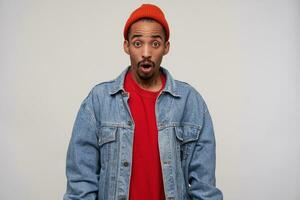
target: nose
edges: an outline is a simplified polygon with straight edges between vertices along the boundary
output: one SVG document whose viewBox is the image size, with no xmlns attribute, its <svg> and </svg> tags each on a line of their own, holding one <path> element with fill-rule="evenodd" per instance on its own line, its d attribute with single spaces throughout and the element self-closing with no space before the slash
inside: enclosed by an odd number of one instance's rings
<svg viewBox="0 0 300 200">
<path fill-rule="evenodd" d="M 148 45 L 144 45 L 142 49 L 142 55 L 143 59 L 150 59 L 151 57 L 151 47 Z"/>
</svg>

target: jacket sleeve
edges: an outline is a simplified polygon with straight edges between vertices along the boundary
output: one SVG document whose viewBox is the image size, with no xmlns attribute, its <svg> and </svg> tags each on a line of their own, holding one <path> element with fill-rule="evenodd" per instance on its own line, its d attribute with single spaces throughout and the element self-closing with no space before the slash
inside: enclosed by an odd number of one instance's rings
<svg viewBox="0 0 300 200">
<path fill-rule="evenodd" d="M 189 193 L 193 200 L 222 200 L 223 198 L 222 192 L 217 188 L 215 186 L 215 158 L 216 160 L 214 131 L 212 121 L 208 110 L 204 102 L 203 123 L 199 136 L 199 137 L 195 145 L 189 166 L 188 179 L 190 185 L 189 189 Z"/>
<path fill-rule="evenodd" d="M 67 188 L 66 192 L 64 196 L 64 200 L 96 200 L 98 192 L 99 170 L 100 169 L 99 162 L 99 150 L 98 143 L 97 128 L 96 121 L 92 104 L 91 93 L 83 102 L 79 110 L 73 127 L 72 134 L 68 149 L 66 163 Z"/>
</svg>

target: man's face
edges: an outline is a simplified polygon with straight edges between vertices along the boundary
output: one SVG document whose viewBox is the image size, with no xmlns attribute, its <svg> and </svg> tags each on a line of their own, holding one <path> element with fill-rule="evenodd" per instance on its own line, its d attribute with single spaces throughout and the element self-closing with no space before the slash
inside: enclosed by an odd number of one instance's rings
<svg viewBox="0 0 300 200">
<path fill-rule="evenodd" d="M 134 23 L 130 28 L 128 35 L 128 40 L 124 40 L 124 49 L 126 53 L 130 55 L 131 65 L 133 74 L 135 78 L 141 81 L 150 81 L 158 78 L 160 73 L 159 70 L 162 59 L 162 57 L 168 53 L 169 49 L 169 41 L 165 42 L 165 35 L 162 25 L 155 21 L 141 20 Z"/>
</svg>

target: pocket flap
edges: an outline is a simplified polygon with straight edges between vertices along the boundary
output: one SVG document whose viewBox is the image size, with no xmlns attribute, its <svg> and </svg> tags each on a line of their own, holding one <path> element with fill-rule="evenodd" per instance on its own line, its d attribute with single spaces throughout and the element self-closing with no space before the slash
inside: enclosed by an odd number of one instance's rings
<svg viewBox="0 0 300 200">
<path fill-rule="evenodd" d="M 116 135 L 117 127 L 101 127 L 99 130 L 99 146 L 102 146 L 103 144 L 111 142 L 116 140 Z"/>
<path fill-rule="evenodd" d="M 199 134 L 199 129 L 195 127 L 191 126 L 177 126 L 179 127 L 175 127 L 175 131 L 176 135 L 177 138 L 184 143 L 185 143 L 198 140 Z"/>
</svg>

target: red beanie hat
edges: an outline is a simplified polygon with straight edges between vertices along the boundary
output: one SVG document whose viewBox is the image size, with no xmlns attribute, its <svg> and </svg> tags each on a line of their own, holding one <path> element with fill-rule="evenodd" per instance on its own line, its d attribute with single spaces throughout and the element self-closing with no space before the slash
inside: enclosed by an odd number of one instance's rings
<svg viewBox="0 0 300 200">
<path fill-rule="evenodd" d="M 155 20 L 161 24 L 165 31 L 166 35 L 166 41 L 170 40 L 169 39 L 170 32 L 169 31 L 169 27 L 164 15 L 164 14 L 160 8 L 152 4 L 144 4 L 132 12 L 125 25 L 123 35 L 124 33 L 124 39 L 126 40 L 128 35 L 128 31 L 131 25 L 138 20 L 142 18 L 150 18 Z"/>
</svg>

